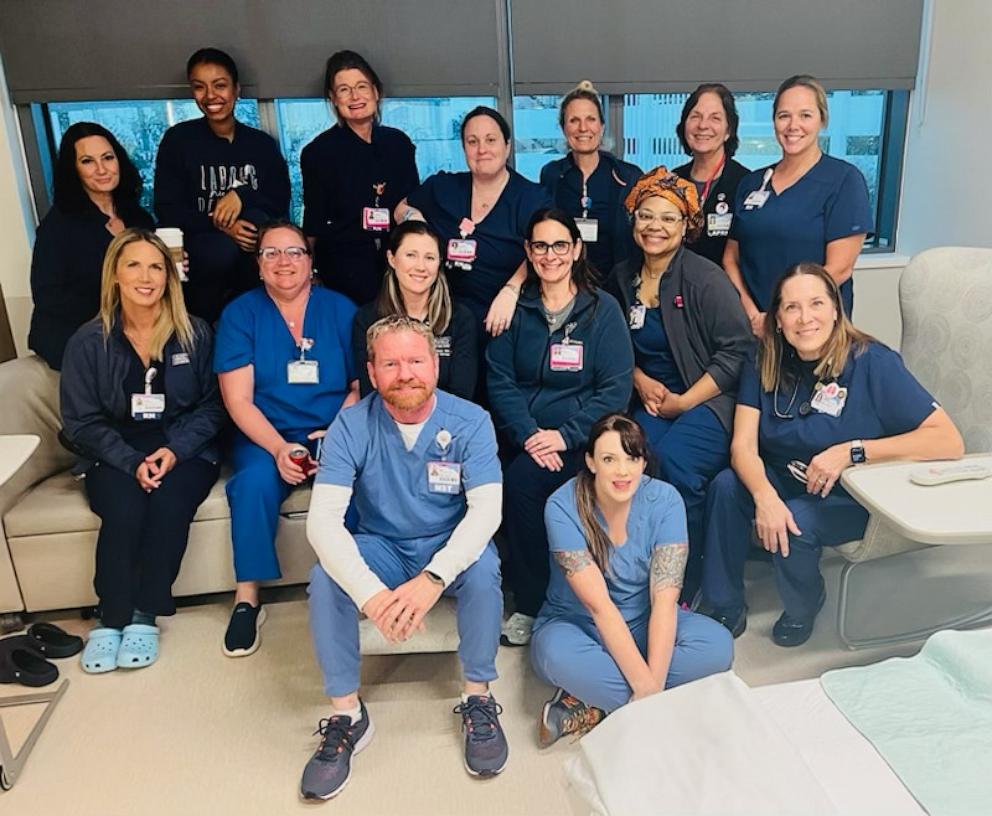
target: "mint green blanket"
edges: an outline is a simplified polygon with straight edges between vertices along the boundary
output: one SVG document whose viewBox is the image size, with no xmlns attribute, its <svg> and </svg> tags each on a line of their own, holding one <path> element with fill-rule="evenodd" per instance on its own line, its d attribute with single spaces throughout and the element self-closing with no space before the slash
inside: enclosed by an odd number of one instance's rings
<svg viewBox="0 0 992 816">
<path fill-rule="evenodd" d="M 992 813 L 992 630 L 945 631 L 934 634 L 915 657 L 890 659 L 874 665 L 831 671 L 821 677 L 821 686 L 840 711 L 874 746 L 912 794 L 932 816 L 969 816 Z"/>
</svg>

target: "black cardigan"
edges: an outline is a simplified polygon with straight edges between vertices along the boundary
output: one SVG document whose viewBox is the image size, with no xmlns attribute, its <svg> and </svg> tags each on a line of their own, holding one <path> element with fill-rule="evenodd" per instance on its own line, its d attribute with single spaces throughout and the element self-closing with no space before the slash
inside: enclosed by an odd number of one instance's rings
<svg viewBox="0 0 992 816">
<path fill-rule="evenodd" d="M 133 475 L 146 455 L 125 442 L 118 427 L 130 416 L 130 404 L 124 388 L 124 380 L 130 364 L 130 351 L 118 317 L 108 338 L 104 338 L 101 323 L 97 320 L 88 322 L 73 335 L 66 347 L 60 391 L 64 438 L 81 459 L 73 472 L 82 473 L 98 460 Z M 226 419 L 216 377 L 213 371 L 213 337 L 207 323 L 192 316 L 195 340 L 193 348 L 185 352 L 174 335 L 166 344 L 163 354 L 166 401 L 163 428 L 168 444 L 179 462 L 199 456 L 213 463 L 220 462 L 216 439 Z"/>
<path fill-rule="evenodd" d="M 690 387 L 705 373 L 709 373 L 720 389 L 720 393 L 705 403 L 713 410 L 726 430 L 731 432 L 740 370 L 746 359 L 753 355 L 755 341 L 737 291 L 724 271 L 714 263 L 684 248 L 679 248 L 662 278 L 659 294 L 661 317 L 681 379 Z M 644 257 L 639 254 L 615 266 L 605 288 L 615 296 L 628 316 L 635 297 L 635 282 L 639 277 Z"/>
</svg>

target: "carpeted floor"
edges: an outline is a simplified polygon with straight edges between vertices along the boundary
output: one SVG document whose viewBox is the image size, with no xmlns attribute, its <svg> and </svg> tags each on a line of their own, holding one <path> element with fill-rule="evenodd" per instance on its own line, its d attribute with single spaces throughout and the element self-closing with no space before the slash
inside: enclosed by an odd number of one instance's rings
<svg viewBox="0 0 992 816">
<path fill-rule="evenodd" d="M 149 669 L 88 677 L 79 669 L 78 658 L 58 662 L 70 685 L 12 792 L 0 793 L 0 814 L 56 816 L 262 815 L 310 812 L 317 806 L 342 816 L 536 814 L 551 816 L 571 813 L 562 766 L 577 748 L 567 743 L 540 752 L 535 739 L 537 715 L 550 690 L 533 677 L 524 649 L 501 649 L 498 661 L 501 678 L 494 686 L 511 749 L 508 769 L 497 780 L 477 781 L 462 770 L 459 719 L 450 710 L 459 701 L 458 664 L 455 654 L 366 657 L 363 666 L 363 694 L 378 732 L 369 748 L 357 757 L 348 789 L 327 805 L 310 805 L 298 799 L 299 775 L 317 740 L 311 733 L 327 711 L 310 645 L 305 603 L 298 590 L 293 600 L 269 604 L 261 650 L 249 659 L 226 659 L 219 649 L 231 598 L 185 608 L 164 623 L 161 661 Z M 871 662 L 895 654 L 915 654 L 920 644 L 850 652 L 841 647 L 834 623 L 838 561 L 825 562 L 829 596 L 812 640 L 802 648 L 784 651 L 767 638 L 779 610 L 769 567 L 759 563 L 748 565 L 751 612 L 747 633 L 737 641 L 736 672 L 752 686 L 816 676 L 827 668 Z M 17 742 L 38 712 L 7 710 L 1 715 Z M 67 613 L 49 618 L 82 634 L 89 626 Z M 863 617 L 870 622 L 883 599 L 869 593 Z M 0 697 L 27 692 L 21 687 L 3 686 Z"/>
</svg>

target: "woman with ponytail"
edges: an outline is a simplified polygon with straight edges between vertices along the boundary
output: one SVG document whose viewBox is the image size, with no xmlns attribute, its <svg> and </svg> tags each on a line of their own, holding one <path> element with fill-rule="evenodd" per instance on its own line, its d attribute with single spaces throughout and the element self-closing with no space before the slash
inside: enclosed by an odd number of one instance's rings
<svg viewBox="0 0 992 816">
<path fill-rule="evenodd" d="M 531 660 L 538 676 L 558 689 L 543 709 L 540 726 L 540 744 L 547 747 L 566 734 L 584 732 L 623 704 L 729 668 L 733 657 L 732 639 L 714 621 L 677 607 L 688 551 L 685 508 L 673 486 L 646 476 L 647 445 L 642 427 L 622 413 L 611 413 L 598 420 L 591 428 L 580 473 L 552 495 L 544 512 L 553 567 L 546 600 L 535 623 L 531 646 Z"/>
</svg>

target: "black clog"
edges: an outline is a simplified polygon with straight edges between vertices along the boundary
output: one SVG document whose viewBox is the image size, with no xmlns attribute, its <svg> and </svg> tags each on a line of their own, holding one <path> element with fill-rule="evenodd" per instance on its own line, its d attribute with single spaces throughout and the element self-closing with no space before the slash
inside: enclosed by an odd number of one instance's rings
<svg viewBox="0 0 992 816">
<path fill-rule="evenodd" d="M 44 658 L 40 651 L 28 636 L 20 635 L 0 640 L 0 683 L 18 683 L 25 686 L 38 687 L 49 685 L 58 679 L 59 673 L 56 666 Z"/>
<path fill-rule="evenodd" d="M 56 625 L 50 623 L 40 622 L 31 625 L 27 631 L 27 636 L 36 641 L 44 655 L 49 658 L 59 659 L 74 656 L 83 650 L 84 643 L 82 638 L 68 633 Z"/>
</svg>

